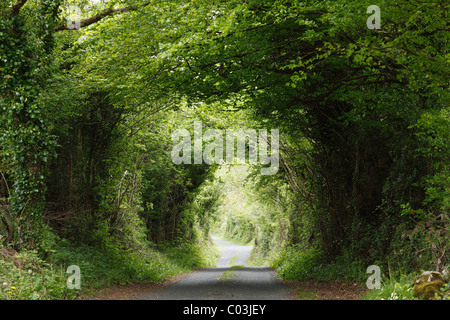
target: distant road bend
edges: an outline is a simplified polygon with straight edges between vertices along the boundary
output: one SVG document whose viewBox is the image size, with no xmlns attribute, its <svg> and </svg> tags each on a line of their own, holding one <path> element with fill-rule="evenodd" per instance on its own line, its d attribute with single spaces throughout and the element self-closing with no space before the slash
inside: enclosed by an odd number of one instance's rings
<svg viewBox="0 0 450 320">
<path fill-rule="evenodd" d="M 242 246 L 214 237 L 213 239 L 219 248 L 221 254 L 216 268 L 205 268 L 186 275 L 164 287 L 156 292 L 139 297 L 140 300 L 288 300 L 292 299 L 291 292 L 289 288 L 278 278 L 272 268 L 268 267 L 248 267 L 247 262 L 252 246 Z"/>
</svg>

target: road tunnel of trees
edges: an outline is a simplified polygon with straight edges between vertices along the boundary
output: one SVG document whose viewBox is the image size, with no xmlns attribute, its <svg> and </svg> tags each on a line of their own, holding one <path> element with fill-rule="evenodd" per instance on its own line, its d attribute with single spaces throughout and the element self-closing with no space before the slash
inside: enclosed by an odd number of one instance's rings
<svg viewBox="0 0 450 320">
<path fill-rule="evenodd" d="M 88 1 L 10 0 L 0 3 L 0 240 L 4 246 L 18 251 L 36 248 L 42 257 L 51 259 L 53 242 L 98 248 L 114 254 L 145 248 L 167 248 L 205 240 L 212 229 L 237 240 L 255 243 L 254 263 L 276 263 L 295 273 L 282 263 L 298 255 L 325 264 L 344 259 L 347 264 L 361 263 L 361 270 L 374 262 L 409 272 L 425 269 L 441 269 L 448 264 L 450 189 L 450 115 L 448 105 L 448 3 L 444 1 L 381 1 L 381 29 L 368 29 L 366 10 L 371 1 L 206 1 Z M 194 121 L 202 121 L 203 129 L 279 129 L 279 169 L 276 175 L 260 175 L 260 165 L 241 168 L 202 164 L 174 164 L 171 157 L 173 131 L 184 128 L 193 133 Z M 67 22 L 69 4 L 80 7 L 80 29 L 71 29 Z"/>
</svg>

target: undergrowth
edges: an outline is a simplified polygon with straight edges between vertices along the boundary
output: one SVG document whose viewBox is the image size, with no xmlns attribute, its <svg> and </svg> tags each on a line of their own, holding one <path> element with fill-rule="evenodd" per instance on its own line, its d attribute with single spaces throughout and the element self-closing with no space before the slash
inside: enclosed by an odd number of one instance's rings
<svg viewBox="0 0 450 320">
<path fill-rule="evenodd" d="M 108 252 L 105 248 L 82 245 L 74 245 L 63 239 L 52 247 L 45 257 L 35 250 L 22 250 L 20 253 L 5 247 L 0 247 L 0 300 L 70 300 L 80 298 L 85 294 L 92 294 L 96 289 L 117 284 L 159 282 L 182 273 L 188 272 L 197 267 L 212 266 L 218 254 L 214 246 L 208 241 L 199 241 L 195 243 L 187 243 L 174 247 L 167 246 L 157 249 L 151 246 L 121 251 Z M 66 273 L 67 267 L 74 264 L 80 268 L 80 290 L 67 288 L 67 280 L 72 274 Z"/>
<path fill-rule="evenodd" d="M 363 280 L 367 278 L 366 270 L 360 261 L 354 260 L 348 252 L 345 252 L 333 262 L 325 262 L 322 252 L 316 249 L 305 249 L 299 246 L 294 245 L 290 246 L 286 246 L 280 255 L 271 263 L 280 277 L 286 280 L 299 280 L 314 279 L 319 281 L 342 280 Z"/>
<path fill-rule="evenodd" d="M 420 299 L 414 296 L 414 289 L 413 287 L 415 274 L 401 274 L 395 277 L 383 277 L 381 283 L 381 288 L 377 289 L 369 290 L 367 294 L 364 298 L 366 300 L 418 300 Z"/>
</svg>

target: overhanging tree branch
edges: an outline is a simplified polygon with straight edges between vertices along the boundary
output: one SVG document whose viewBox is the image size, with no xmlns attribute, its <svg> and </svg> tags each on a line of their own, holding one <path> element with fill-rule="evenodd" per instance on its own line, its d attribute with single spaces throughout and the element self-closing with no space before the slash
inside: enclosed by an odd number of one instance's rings
<svg viewBox="0 0 450 320">
<path fill-rule="evenodd" d="M 151 3 L 149 2 L 146 3 L 140 6 L 134 6 L 119 8 L 114 9 L 110 8 L 104 11 L 89 18 L 84 19 L 80 21 L 80 28 L 86 27 L 100 21 L 101 20 L 108 16 L 109 16 L 113 15 L 117 13 L 121 13 L 130 11 L 134 11 L 139 9 L 145 7 Z M 68 28 L 66 24 L 59 24 L 55 29 L 55 31 L 71 30 L 73 30 Z"/>
</svg>

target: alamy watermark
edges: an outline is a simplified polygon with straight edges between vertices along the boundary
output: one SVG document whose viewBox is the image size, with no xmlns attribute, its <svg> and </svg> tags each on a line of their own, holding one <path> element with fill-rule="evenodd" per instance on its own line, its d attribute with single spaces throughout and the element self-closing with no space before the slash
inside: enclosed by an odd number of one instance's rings
<svg viewBox="0 0 450 320">
<path fill-rule="evenodd" d="M 367 278 L 366 285 L 368 289 L 380 289 L 381 287 L 381 271 L 379 266 L 375 265 L 371 265 L 367 268 L 366 273 L 372 274 Z"/>
<path fill-rule="evenodd" d="M 372 15 L 367 19 L 366 24 L 369 29 L 381 29 L 381 12 L 380 8 L 376 5 L 372 5 L 367 8 L 367 13 L 372 13 Z"/>
<path fill-rule="evenodd" d="M 79 266 L 75 265 L 71 265 L 67 268 L 66 273 L 73 274 L 67 278 L 67 288 L 70 289 L 81 289 L 81 271 Z"/>
<path fill-rule="evenodd" d="M 67 12 L 68 16 L 67 21 L 67 28 L 71 30 L 75 29 L 76 30 L 80 29 L 81 27 L 81 16 L 82 12 L 80 8 L 78 6 L 74 5 L 69 5 L 67 8 Z"/>
<path fill-rule="evenodd" d="M 272 129 L 269 137 L 266 129 L 254 130 L 256 129 L 238 130 L 226 130 L 224 139 L 223 130 L 215 129 L 207 129 L 203 134 L 203 126 L 201 121 L 194 121 L 194 130 L 193 145 L 190 132 L 186 129 L 177 129 L 172 134 L 172 142 L 176 144 L 171 153 L 171 159 L 174 164 L 200 164 L 204 163 L 209 164 L 245 164 L 247 157 L 247 145 L 248 147 L 248 163 L 252 165 L 260 164 L 265 165 L 270 164 L 270 167 L 261 167 L 261 175 L 273 175 L 278 172 L 279 164 L 279 129 Z M 270 155 L 268 151 L 270 145 Z"/>
</svg>

